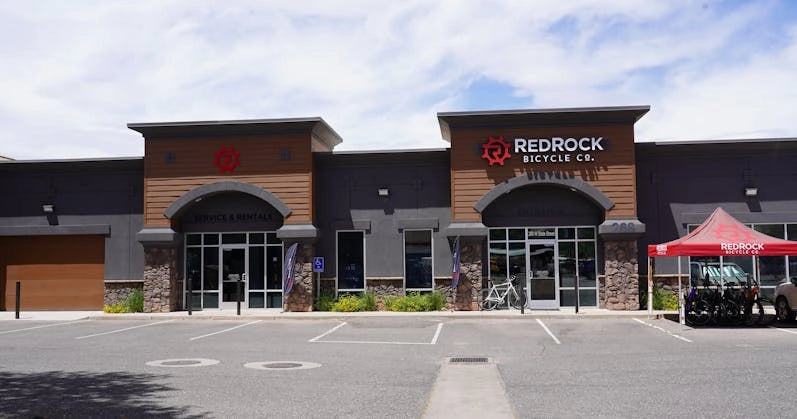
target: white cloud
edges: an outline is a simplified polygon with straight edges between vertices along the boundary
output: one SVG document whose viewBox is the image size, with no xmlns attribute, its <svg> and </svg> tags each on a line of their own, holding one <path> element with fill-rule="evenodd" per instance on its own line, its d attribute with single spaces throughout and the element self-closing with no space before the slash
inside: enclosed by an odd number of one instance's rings
<svg viewBox="0 0 797 419">
<path fill-rule="evenodd" d="M 639 139 L 696 139 L 734 136 L 795 135 L 793 119 L 797 38 L 780 17 L 791 4 L 760 2 L 751 5 L 719 2 L 557 1 L 546 2 L 413 0 L 401 2 L 237 1 L 222 5 L 211 1 L 85 3 L 34 2 L 9 4 L 0 11 L 0 35 L 15 42 L 0 44 L 0 59 L 7 64 L 0 68 L 0 87 L 7 98 L 0 103 L 0 154 L 23 159 L 142 155 L 143 141 L 138 134 L 125 128 L 127 122 L 272 118 L 321 115 L 345 139 L 338 149 L 380 149 L 444 147 L 435 116 L 438 111 L 471 110 L 468 89 L 474 80 L 491 79 L 505 86 L 535 107 L 605 106 L 651 104 L 653 109 L 638 125 Z M 505 109 L 500 100 L 479 104 L 480 109 Z"/>
</svg>

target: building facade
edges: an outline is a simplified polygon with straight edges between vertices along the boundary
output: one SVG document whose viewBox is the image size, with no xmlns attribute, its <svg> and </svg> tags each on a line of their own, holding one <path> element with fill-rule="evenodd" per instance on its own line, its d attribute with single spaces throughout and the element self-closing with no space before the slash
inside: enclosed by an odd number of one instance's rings
<svg viewBox="0 0 797 419">
<path fill-rule="evenodd" d="M 320 118 L 128 124 L 144 137 L 144 158 L 0 162 L 0 191 L 6 198 L 0 205 L 0 309 L 13 309 L 16 282 L 21 282 L 23 309 L 100 309 L 142 289 L 147 313 L 193 309 L 232 310 L 240 297 L 243 307 L 311 311 L 318 295 L 368 291 L 381 296 L 438 290 L 447 296 L 449 307 L 476 311 L 489 281 L 514 277 L 524 284 L 531 309 L 554 309 L 577 305 L 622 310 L 639 309 L 640 279 L 646 276 L 646 245 L 676 238 L 704 220 L 717 206 L 768 234 L 797 239 L 797 196 L 785 186 L 796 175 L 797 141 L 792 139 L 671 143 L 635 143 L 634 124 L 650 110 L 647 106 L 438 113 L 441 135 L 451 146 L 445 149 L 356 152 L 333 152 L 343 139 Z M 763 261 L 762 280 L 768 287 L 797 271 L 797 257 Z M 295 284 L 289 295 L 283 292 L 285 253 L 296 243 Z M 678 271 L 675 261 L 664 261 L 656 268 L 657 279 L 667 284 Z M 451 290 L 453 242 L 460 245 L 460 280 Z M 314 272 L 314 258 L 324 257 L 324 272 Z M 739 265 L 752 270 L 752 262 L 739 258 Z"/>
</svg>

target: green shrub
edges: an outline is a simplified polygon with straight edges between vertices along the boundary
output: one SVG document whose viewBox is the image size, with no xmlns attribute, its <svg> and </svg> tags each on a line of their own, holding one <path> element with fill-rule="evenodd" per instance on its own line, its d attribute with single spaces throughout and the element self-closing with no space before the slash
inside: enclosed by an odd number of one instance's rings
<svg viewBox="0 0 797 419">
<path fill-rule="evenodd" d="M 361 311 L 375 311 L 377 307 L 377 302 L 376 298 L 374 294 L 367 292 L 363 292 L 360 297 Z"/>
<path fill-rule="evenodd" d="M 415 292 L 410 293 L 406 296 L 388 299 L 384 300 L 386 309 L 391 311 L 414 312 L 440 310 L 445 307 L 445 297 L 437 291 L 433 291 L 432 293 L 422 294 Z"/>
<path fill-rule="evenodd" d="M 122 313 L 143 312 L 143 301 L 144 303 L 143 292 L 140 290 L 135 290 L 129 294 L 124 301 L 109 305 L 103 305 L 103 311 L 107 313 Z"/>
<path fill-rule="evenodd" d="M 126 306 L 129 311 L 127 312 L 143 312 L 144 303 L 144 299 L 142 290 L 137 289 L 127 296 L 123 304 Z"/>
<path fill-rule="evenodd" d="M 397 311 L 392 308 L 394 304 L 397 299 L 397 297 L 393 296 L 385 296 L 381 298 L 385 310 L 390 311 Z"/>
<path fill-rule="evenodd" d="M 314 309 L 318 311 L 332 311 L 333 307 L 336 302 L 334 294 L 325 292 L 320 294 L 316 300 Z"/>
<path fill-rule="evenodd" d="M 436 290 L 431 293 L 426 295 L 429 302 L 429 311 L 437 311 L 441 310 L 445 308 L 446 300 L 445 296 L 441 293 Z"/>
<path fill-rule="evenodd" d="M 675 293 L 662 289 L 660 285 L 654 283 L 653 292 L 653 298 L 652 305 L 654 310 L 663 310 L 674 311 L 678 310 L 678 297 Z M 640 309 L 647 309 L 647 300 L 648 292 L 640 290 Z"/>
</svg>

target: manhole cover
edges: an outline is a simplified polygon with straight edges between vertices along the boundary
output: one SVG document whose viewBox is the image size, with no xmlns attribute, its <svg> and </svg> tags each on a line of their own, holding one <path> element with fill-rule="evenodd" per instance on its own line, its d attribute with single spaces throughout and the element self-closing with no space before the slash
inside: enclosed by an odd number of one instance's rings
<svg viewBox="0 0 797 419">
<path fill-rule="evenodd" d="M 170 366 L 184 366 L 200 364 L 201 362 L 202 361 L 194 360 L 179 360 L 175 361 L 172 361 L 162 362 L 161 365 Z"/>
<path fill-rule="evenodd" d="M 274 368 L 281 369 L 286 368 L 284 369 L 291 368 L 297 368 L 302 366 L 302 364 L 298 363 L 271 363 L 264 365 L 268 368 Z"/>
<path fill-rule="evenodd" d="M 173 367 L 177 368 L 182 367 L 197 367 L 213 365 L 218 364 L 220 361 L 212 359 L 194 358 L 188 358 L 186 359 L 169 359 L 150 361 L 146 363 L 146 365 L 158 367 Z"/>
<path fill-rule="evenodd" d="M 482 357 L 474 356 L 472 357 L 453 357 L 449 358 L 449 363 L 456 364 L 484 364 L 489 363 L 489 357 Z"/>
<path fill-rule="evenodd" d="M 309 362 L 285 361 L 271 361 L 269 362 L 252 362 L 244 364 L 244 367 L 253 369 L 266 370 L 284 370 L 307 369 L 317 368 L 321 366 L 321 364 Z"/>
</svg>

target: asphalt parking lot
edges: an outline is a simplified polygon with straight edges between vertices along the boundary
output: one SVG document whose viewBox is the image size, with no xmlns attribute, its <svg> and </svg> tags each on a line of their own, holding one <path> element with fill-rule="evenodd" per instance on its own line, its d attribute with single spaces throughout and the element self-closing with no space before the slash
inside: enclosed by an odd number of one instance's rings
<svg viewBox="0 0 797 419">
<path fill-rule="evenodd" d="M 291 320 L 154 320 L 0 321 L 0 417 L 351 417 L 421 417 L 433 411 L 434 394 L 454 397 L 458 406 L 479 405 L 496 385 L 511 407 L 511 417 L 651 417 L 674 416 L 711 417 L 794 417 L 797 401 L 793 383 L 797 362 L 797 325 L 783 324 L 759 328 L 690 328 L 664 319 L 628 318 L 592 319 L 460 319 L 428 317 Z M 480 387 L 464 379 L 449 385 L 448 393 L 440 392 L 439 374 L 448 367 L 449 357 L 484 357 L 497 369 L 499 380 Z"/>
</svg>

